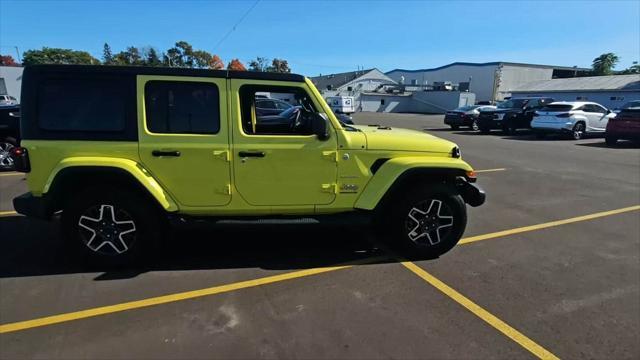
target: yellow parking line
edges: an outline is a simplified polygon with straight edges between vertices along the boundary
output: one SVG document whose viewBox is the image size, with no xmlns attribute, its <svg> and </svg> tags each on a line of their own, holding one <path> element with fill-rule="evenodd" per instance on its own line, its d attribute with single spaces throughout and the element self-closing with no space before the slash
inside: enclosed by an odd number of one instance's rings
<svg viewBox="0 0 640 360">
<path fill-rule="evenodd" d="M 0 211 L 0 217 L 5 217 L 17 215 L 17 212 L 15 211 Z"/>
<path fill-rule="evenodd" d="M 24 173 L 16 172 L 11 172 L 7 173 L 0 173 L 0 177 L 12 176 L 16 176 L 25 175 Z"/>
<path fill-rule="evenodd" d="M 461 239 L 459 244 L 466 244 L 474 242 L 502 237 L 510 235 L 548 228 L 562 225 L 594 219 L 613 215 L 628 212 L 640 210 L 640 205 L 628 207 L 607 211 L 590 214 L 571 218 L 543 223 L 535 225 L 527 226 L 486 234 Z"/>
<path fill-rule="evenodd" d="M 559 359 L 555 355 L 544 348 L 517 330 L 484 309 L 454 289 L 444 283 L 413 263 L 406 261 L 401 261 L 402 265 L 440 291 L 502 333 L 536 356 L 541 359 Z"/>
<path fill-rule="evenodd" d="M 484 173 L 491 172 L 504 171 L 507 169 L 505 168 L 497 168 L 493 169 L 489 169 L 479 170 L 475 170 L 476 173 Z"/>
<path fill-rule="evenodd" d="M 250 280 L 202 289 L 155 297 L 134 301 L 83 310 L 29 320 L 5 324 L 0 324 L 0 334 L 23 330 L 92 317 L 163 304 L 191 299 L 234 291 L 308 276 L 350 268 L 357 265 L 373 263 L 390 258 L 386 256 L 380 256 L 351 262 L 340 265 L 302 270 Z"/>
</svg>

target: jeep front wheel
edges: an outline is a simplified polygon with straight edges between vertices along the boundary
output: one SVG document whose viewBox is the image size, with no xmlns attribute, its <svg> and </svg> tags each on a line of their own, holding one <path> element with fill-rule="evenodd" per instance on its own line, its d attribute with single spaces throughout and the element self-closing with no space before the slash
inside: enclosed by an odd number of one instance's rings
<svg viewBox="0 0 640 360">
<path fill-rule="evenodd" d="M 137 192 L 126 189 L 92 188 L 84 191 L 69 202 L 63 211 L 62 218 L 63 231 L 71 247 L 89 261 L 105 265 L 127 265 L 139 260 L 158 243 L 161 236 L 164 223 L 160 214 L 148 200 Z"/>
<path fill-rule="evenodd" d="M 428 186 L 414 188 L 394 203 L 390 226 L 392 237 L 391 241 L 398 245 L 407 256 L 416 255 L 420 256 L 435 257 L 442 255 L 454 247 L 463 235 L 467 223 L 466 206 L 462 198 L 445 185 Z"/>
</svg>

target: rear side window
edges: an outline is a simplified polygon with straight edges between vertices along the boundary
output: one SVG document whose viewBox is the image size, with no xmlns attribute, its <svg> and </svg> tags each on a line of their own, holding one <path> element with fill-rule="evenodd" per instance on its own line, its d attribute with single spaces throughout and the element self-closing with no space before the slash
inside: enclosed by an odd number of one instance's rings
<svg viewBox="0 0 640 360">
<path fill-rule="evenodd" d="M 146 121 L 148 130 L 155 133 L 192 134 L 217 134 L 220 129 L 219 91 L 217 85 L 210 83 L 192 82 L 150 81 L 145 86 L 145 99 Z"/>
<path fill-rule="evenodd" d="M 125 127 L 125 95 L 121 88 L 120 81 L 116 79 L 80 79 L 66 78 L 64 79 L 47 79 L 39 84 L 38 93 L 38 124 L 41 129 L 51 131 L 94 132 L 122 132 Z"/>
<path fill-rule="evenodd" d="M 564 104 L 550 104 L 543 108 L 541 111 L 546 112 L 561 112 L 568 111 L 572 110 L 573 106 L 574 105 Z"/>
</svg>

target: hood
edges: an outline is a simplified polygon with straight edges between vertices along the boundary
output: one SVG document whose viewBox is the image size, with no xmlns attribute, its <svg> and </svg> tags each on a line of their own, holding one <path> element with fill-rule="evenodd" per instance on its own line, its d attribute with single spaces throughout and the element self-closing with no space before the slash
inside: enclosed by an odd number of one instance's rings
<svg viewBox="0 0 640 360">
<path fill-rule="evenodd" d="M 424 132 L 413 130 L 381 126 L 351 125 L 360 130 L 365 134 L 367 142 L 367 149 L 372 150 L 407 151 L 429 152 L 450 154 L 452 150 L 457 144 L 434 136 Z"/>
</svg>

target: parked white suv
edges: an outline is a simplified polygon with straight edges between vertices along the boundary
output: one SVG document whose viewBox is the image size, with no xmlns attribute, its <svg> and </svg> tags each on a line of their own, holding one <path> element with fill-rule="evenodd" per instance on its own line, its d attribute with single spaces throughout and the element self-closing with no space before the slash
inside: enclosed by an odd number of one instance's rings
<svg viewBox="0 0 640 360">
<path fill-rule="evenodd" d="M 533 119 L 531 123 L 531 127 L 538 138 L 542 138 L 549 133 L 562 133 L 570 135 L 573 139 L 578 140 L 582 138 L 587 134 L 597 133 L 604 134 L 608 122 L 610 118 L 615 117 L 615 114 L 601 105 L 593 102 L 554 102 L 535 112 Z"/>
<path fill-rule="evenodd" d="M 8 95 L 0 95 L 0 105 L 17 105 L 18 103 L 17 99 L 15 97 Z"/>
</svg>

